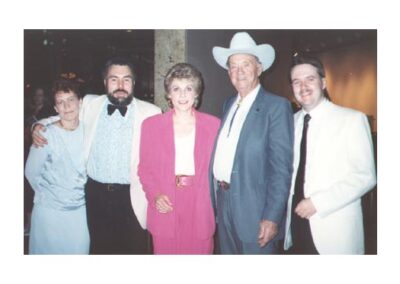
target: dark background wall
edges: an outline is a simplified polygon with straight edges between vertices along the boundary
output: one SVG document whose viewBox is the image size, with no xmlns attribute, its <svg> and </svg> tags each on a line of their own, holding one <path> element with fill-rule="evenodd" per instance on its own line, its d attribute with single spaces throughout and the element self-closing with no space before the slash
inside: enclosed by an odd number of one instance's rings
<svg viewBox="0 0 400 284">
<path fill-rule="evenodd" d="M 72 74 L 83 81 L 82 88 L 83 93 L 101 94 L 105 92 L 102 78 L 102 69 L 106 60 L 113 56 L 124 56 L 129 58 L 135 65 L 137 73 L 137 83 L 135 87 L 136 95 L 141 99 L 152 101 L 154 93 L 154 30 L 50 30 L 24 30 L 24 82 L 25 100 L 32 90 L 37 85 L 49 87 L 54 80 L 62 75 Z"/>
<path fill-rule="evenodd" d="M 376 42 L 377 36 L 376 30 L 246 30 L 258 44 L 265 43 L 271 44 L 275 48 L 276 54 L 276 59 L 272 67 L 261 75 L 262 85 L 268 90 L 285 97 L 294 102 L 288 79 L 291 58 L 296 54 L 307 54 L 317 56 L 324 62 L 327 73 L 328 90 L 332 100 L 341 105 L 357 109 L 367 114 L 370 118 L 372 129 L 376 133 L 377 105 L 377 46 Z M 243 30 L 187 30 L 187 60 L 199 68 L 203 75 L 206 87 L 203 96 L 201 110 L 220 116 L 222 103 L 228 96 L 237 94 L 230 83 L 226 70 L 220 67 L 214 60 L 212 56 L 212 48 L 216 46 L 229 47 L 230 40 L 235 33 Z"/>
<path fill-rule="evenodd" d="M 323 61 L 327 70 L 328 90 L 334 102 L 363 111 L 370 117 L 373 131 L 376 131 L 377 109 L 376 105 L 377 97 L 377 30 L 246 30 L 258 44 L 270 43 L 276 49 L 276 59 L 272 67 L 261 75 L 262 84 L 268 90 L 293 100 L 288 78 L 288 73 L 291 59 L 294 54 L 309 54 L 319 56 Z M 30 92 L 35 85 L 49 86 L 53 80 L 63 74 L 74 74 L 84 81 L 83 93 L 103 93 L 104 89 L 101 77 L 101 69 L 106 59 L 114 55 L 123 55 L 129 57 L 137 65 L 138 77 L 135 91 L 137 97 L 150 101 L 154 100 L 154 30 L 24 30 L 24 67 L 25 97 L 29 96 Z M 212 56 L 212 47 L 217 46 L 228 47 L 234 33 L 242 30 L 186 30 L 186 60 L 198 67 L 204 76 L 205 90 L 201 110 L 220 116 L 223 101 L 230 95 L 236 94 L 230 83 L 226 70 L 217 65 Z"/>
</svg>

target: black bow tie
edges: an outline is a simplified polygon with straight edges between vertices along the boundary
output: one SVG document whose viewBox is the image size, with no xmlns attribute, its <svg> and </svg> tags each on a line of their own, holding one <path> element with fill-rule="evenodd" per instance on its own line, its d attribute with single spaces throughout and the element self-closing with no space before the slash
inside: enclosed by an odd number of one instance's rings
<svg viewBox="0 0 400 284">
<path fill-rule="evenodd" d="M 121 115 L 124 116 L 125 116 L 125 115 L 127 111 L 127 106 L 117 106 L 112 104 L 108 104 L 108 109 L 107 107 L 108 113 L 108 115 L 112 115 L 116 109 L 118 109 Z"/>
</svg>

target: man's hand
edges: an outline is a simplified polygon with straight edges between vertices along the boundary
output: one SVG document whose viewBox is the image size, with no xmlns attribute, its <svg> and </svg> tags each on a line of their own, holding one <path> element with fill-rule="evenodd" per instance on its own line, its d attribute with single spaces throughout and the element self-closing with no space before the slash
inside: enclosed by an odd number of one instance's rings
<svg viewBox="0 0 400 284">
<path fill-rule="evenodd" d="M 278 228 L 277 224 L 271 221 L 266 220 L 262 220 L 260 223 L 260 229 L 258 239 L 258 245 L 259 243 L 260 247 L 263 247 L 276 236 L 278 232 Z"/>
<path fill-rule="evenodd" d="M 161 194 L 155 198 L 155 205 L 158 212 L 163 213 L 167 213 L 172 211 L 173 209 L 172 204 L 169 199 L 168 196 Z"/>
<path fill-rule="evenodd" d="M 46 130 L 45 126 L 41 124 L 37 123 L 33 128 L 32 135 L 32 139 L 34 147 L 39 148 L 37 147 L 42 147 L 49 142 L 46 141 L 48 140 L 44 138 L 40 132 L 42 131 L 45 132 Z"/>
<path fill-rule="evenodd" d="M 316 213 L 316 210 L 310 198 L 306 198 L 299 202 L 295 209 L 295 213 L 302 218 L 304 218 L 308 219 Z"/>
</svg>

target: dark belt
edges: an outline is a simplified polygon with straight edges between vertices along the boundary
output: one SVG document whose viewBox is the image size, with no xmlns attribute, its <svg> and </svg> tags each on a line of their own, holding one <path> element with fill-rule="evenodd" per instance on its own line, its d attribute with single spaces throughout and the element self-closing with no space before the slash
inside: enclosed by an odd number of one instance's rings
<svg viewBox="0 0 400 284">
<path fill-rule="evenodd" d="M 175 183 L 178 188 L 182 188 L 186 187 L 191 186 L 194 184 L 194 177 L 196 176 L 180 175 L 176 175 L 175 178 Z"/>
<path fill-rule="evenodd" d="M 92 179 L 89 176 L 88 178 L 88 182 L 92 183 L 97 188 L 101 190 L 103 190 L 111 192 L 117 190 L 123 190 L 130 189 L 130 184 L 126 184 L 110 183 L 101 183 Z"/>
<path fill-rule="evenodd" d="M 224 181 L 217 181 L 218 187 L 223 190 L 229 190 L 230 186 L 230 184 Z"/>
</svg>

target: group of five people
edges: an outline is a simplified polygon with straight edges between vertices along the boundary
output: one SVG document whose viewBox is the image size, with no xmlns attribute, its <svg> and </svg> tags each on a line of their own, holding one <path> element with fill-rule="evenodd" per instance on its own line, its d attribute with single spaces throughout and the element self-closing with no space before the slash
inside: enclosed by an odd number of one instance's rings
<svg viewBox="0 0 400 284">
<path fill-rule="evenodd" d="M 282 246 L 291 254 L 363 254 L 364 250 L 361 196 L 375 186 L 376 180 L 372 142 L 368 122 L 362 113 L 335 105 L 325 98 L 326 82 L 323 66 L 318 59 L 297 57 L 290 69 L 290 79 L 294 95 L 302 109 L 294 115 L 289 100 L 266 91 L 260 84 L 260 74 L 271 66 L 275 58 L 275 50 L 268 44 L 257 45 L 247 32 L 239 32 L 234 35 L 228 48 L 214 47 L 213 56 L 217 63 L 226 70 L 237 93 L 225 101 L 221 119 L 196 110 L 204 87 L 202 75 L 194 66 L 184 63 L 175 64 L 165 76 L 164 87 L 171 110 L 162 114 L 159 108 L 134 97 L 135 74 L 132 64 L 121 57 L 107 61 L 103 75 L 107 96 L 86 95 L 81 101 L 73 82 L 57 81 L 53 90 L 54 106 L 59 116 L 40 121 L 33 129 L 33 142 L 26 166 L 26 175 L 35 192 L 29 248 L 31 254 L 149 254 L 149 238 L 146 229 L 151 233 L 154 254 L 212 254 L 214 250 L 214 235 L 216 231 L 221 254 L 275 254 L 281 252 Z"/>
</svg>

